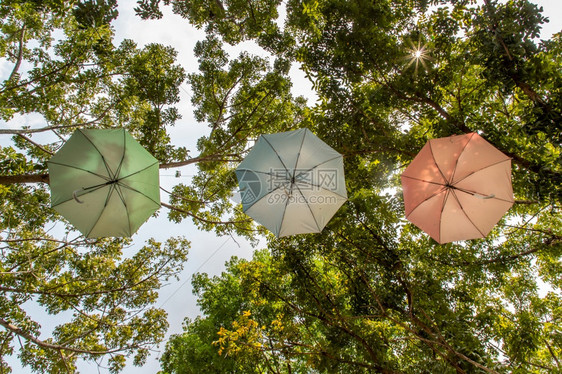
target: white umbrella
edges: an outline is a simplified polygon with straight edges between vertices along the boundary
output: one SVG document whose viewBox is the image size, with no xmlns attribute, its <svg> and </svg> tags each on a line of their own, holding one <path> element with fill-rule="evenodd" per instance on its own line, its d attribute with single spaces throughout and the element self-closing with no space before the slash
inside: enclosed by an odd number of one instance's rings
<svg viewBox="0 0 562 374">
<path fill-rule="evenodd" d="M 306 128 L 298 130 L 260 136 L 255 145 L 236 170 L 240 188 L 244 212 L 279 237 L 305 233 L 319 233 L 347 199 L 343 166 L 343 157 Z"/>
</svg>

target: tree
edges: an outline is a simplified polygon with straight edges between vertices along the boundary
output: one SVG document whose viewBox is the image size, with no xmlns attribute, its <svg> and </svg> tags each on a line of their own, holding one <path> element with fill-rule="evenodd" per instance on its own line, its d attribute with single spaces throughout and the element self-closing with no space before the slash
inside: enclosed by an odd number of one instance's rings
<svg viewBox="0 0 562 374">
<path fill-rule="evenodd" d="M 255 32 L 252 14 L 253 4 L 223 2 L 186 8 L 173 1 L 174 11 L 230 44 L 249 38 L 290 62 L 299 62 L 313 83 L 320 100 L 318 105 L 305 111 L 300 125 L 309 127 L 344 155 L 349 201 L 320 235 L 306 235 L 282 239 L 268 238 L 269 253 L 258 253 L 252 261 L 231 262 L 221 277 L 198 276 L 194 282 L 205 317 L 186 323 L 185 332 L 172 338 L 161 363 L 165 373 L 181 372 L 178 361 L 199 362 L 204 356 L 195 349 L 185 355 L 174 347 L 197 343 L 201 351 L 213 352 L 236 367 L 251 367 L 264 372 L 492 372 L 559 372 L 561 347 L 558 337 L 560 294 L 560 228 L 561 172 L 560 133 L 561 33 L 546 41 L 536 41 L 541 23 L 546 21 L 534 4 L 521 0 L 475 4 L 467 1 L 294 1 L 287 2 L 284 30 L 269 28 L 279 12 L 270 9 L 258 18 L 262 32 Z M 513 159 L 513 182 L 516 204 L 486 239 L 439 245 L 403 219 L 403 203 L 397 176 L 428 139 L 476 131 Z M 142 14 L 149 17 L 159 1 L 151 1 Z M 215 326 L 214 338 L 207 326 Z M 539 281 L 547 285 L 539 292 Z"/>
<path fill-rule="evenodd" d="M 19 113 L 40 112 L 47 125 L 42 129 L 0 130 L 0 134 L 15 135 L 13 147 L 4 147 L 0 178 L 3 207 L 2 297 L 8 319 L 4 320 L 3 355 L 12 353 L 16 335 L 26 341 L 21 359 L 38 371 L 72 371 L 77 354 L 90 359 L 112 353 L 113 370 L 118 371 L 125 355 L 136 353 L 140 365 L 150 344 L 160 340 L 165 326 L 163 313 L 148 308 L 162 279 L 175 274 L 185 259 L 188 242 L 171 238 L 164 250 L 160 243 L 148 242 L 131 261 L 122 257 L 123 241 L 107 239 L 91 241 L 76 235 L 69 226 L 67 237 L 53 237 L 48 225 L 60 219 L 47 205 L 45 161 L 77 126 L 126 127 L 161 163 L 162 168 L 196 164 L 199 170 L 191 185 L 178 184 L 170 194 L 169 219 L 177 221 L 190 217 L 203 229 L 222 234 L 239 233 L 251 239 L 266 231 L 254 225 L 229 199 L 235 187 L 234 169 L 259 134 L 308 127 L 344 155 L 349 201 L 321 234 L 282 239 L 268 238 L 269 252 L 259 252 L 252 261 L 233 261 L 221 278 L 195 277 L 204 317 L 186 322 L 186 333 L 173 337 L 162 360 L 166 373 L 194 370 L 246 372 L 556 372 L 562 348 L 558 335 L 560 300 L 560 138 L 562 38 L 559 33 L 546 42 L 535 40 L 544 18 L 537 7 L 525 0 L 474 4 L 468 1 L 339 1 L 178 2 L 163 2 L 209 35 L 196 46 L 200 72 L 186 76 L 193 89 L 196 120 L 209 126 L 209 134 L 198 141 L 197 155 L 175 146 L 165 130 L 179 118 L 175 108 L 179 85 L 185 77 L 172 49 L 154 44 L 139 50 L 130 40 L 113 47 L 111 21 L 115 14 L 115 2 L 87 1 L 67 4 L 12 1 L 1 6 L 3 42 L 0 52 L 14 65 L 0 92 L 4 119 Z M 404 220 L 398 175 L 428 139 L 476 131 L 512 158 L 516 204 L 486 239 L 440 246 Z M 26 316 L 20 304 L 34 297 L 51 313 L 73 309 L 76 315 L 56 329 L 52 341 L 38 340 L 38 323 Z M 320 101 L 313 108 L 291 95 L 288 71 L 292 63 L 299 63 L 311 81 Z M 272 63 L 245 53 L 231 59 L 220 45 L 252 39 L 276 57 Z M 159 0 L 140 1 L 138 12 L 144 17 L 160 17 Z M 55 143 L 43 144 L 31 135 L 49 132 L 58 137 Z M 283 5 L 287 15 L 283 28 L 275 22 Z M 62 29 L 67 38 L 52 41 L 53 31 Z M 545 295 L 538 292 L 539 279 L 551 289 Z M 134 318 L 137 309 L 145 310 L 140 320 Z M 159 327 L 145 333 L 150 323 Z M 103 270 L 99 279 L 91 274 Z"/>
<path fill-rule="evenodd" d="M 559 247 L 551 244 L 561 236 L 548 234 L 539 242 L 535 231 L 514 235 L 502 246 L 492 247 L 494 238 L 462 245 L 432 246 L 428 239 L 419 237 L 418 231 L 405 228 L 401 234 L 396 230 L 402 210 L 395 198 L 361 195 L 351 199 L 343 217 L 332 224 L 332 232 L 296 239 L 279 241 L 264 252 L 256 253 L 252 261 L 231 261 L 222 276 L 210 278 L 203 274 L 195 278 L 194 283 L 205 318 L 186 322 L 185 332 L 172 338 L 162 359 L 164 373 L 182 373 L 178 362 L 188 363 L 195 372 L 213 372 L 214 362 L 228 362 L 242 372 L 251 372 L 247 367 L 268 372 L 463 372 L 482 371 L 492 372 L 556 370 L 559 351 L 556 334 L 560 298 L 555 291 L 539 298 L 527 247 L 531 243 L 541 262 L 552 262 L 559 254 Z M 188 354 L 176 347 L 185 345 L 198 347 Z M 385 218 L 385 224 L 378 226 L 372 222 Z M 204 368 L 197 366 L 196 362 L 207 362 Z M 216 353 L 207 360 L 210 351 Z"/>
<path fill-rule="evenodd" d="M 118 372 L 124 365 L 126 356 L 134 356 L 134 363 L 140 365 L 145 361 L 151 348 L 161 341 L 167 328 L 165 311 L 153 307 L 160 284 L 178 273 L 186 260 L 189 242 L 183 238 L 171 238 L 164 243 L 149 241 L 143 245 L 135 245 L 135 253 L 126 250 L 132 241 L 123 239 L 86 239 L 68 226 L 51 231 L 60 218 L 49 206 L 49 196 L 43 182 L 48 182 L 45 163 L 75 128 L 124 126 L 162 162 L 186 160 L 186 150 L 171 147 L 164 126 L 174 122 L 177 116 L 172 106 L 178 99 L 178 86 L 186 77 L 182 67 L 175 65 L 175 50 L 159 45 L 150 45 L 141 50 L 131 41 L 124 41 L 118 48 L 112 45 L 113 31 L 109 23 L 117 16 L 115 1 L 51 2 L 6 1 L 0 7 L 2 16 L 0 54 L 14 66 L 0 88 L 1 115 L 4 121 L 26 113 L 40 113 L 46 124 L 43 128 L 10 130 L 0 129 L 2 136 L 13 135 L 13 146 L 0 147 L 0 191 L 2 210 L 0 225 L 0 316 L 0 371 L 4 373 L 12 371 L 4 359 L 18 351 L 21 362 L 35 372 L 75 372 L 77 358 L 96 361 L 106 356 L 112 372 Z M 60 324 L 45 338 L 46 331 L 26 311 L 25 302 L 33 302 L 51 314 L 60 316 Z M 44 145 L 33 136 L 53 133 L 55 141 Z M 56 33 L 64 34 L 63 38 L 55 38 Z"/>
<path fill-rule="evenodd" d="M 37 113 L 46 123 L 40 128 L 0 129 L 0 136 L 12 136 L 13 146 L 0 147 L 0 193 L 2 198 L 0 288 L 2 304 L 1 372 L 10 371 L 3 358 L 15 353 L 16 340 L 21 342 L 19 353 L 23 364 L 38 372 L 75 371 L 76 359 L 98 360 L 108 355 L 111 371 L 116 372 L 123 368 L 125 357 L 135 355 L 134 364 L 142 365 L 151 347 L 161 341 L 167 326 L 165 312 L 153 307 L 160 284 L 181 271 L 190 243 L 183 238 L 171 238 L 164 243 L 149 241 L 143 246 L 135 245 L 135 255 L 124 252 L 132 242 L 120 239 L 85 239 L 50 208 L 46 185 L 49 181 L 46 163 L 74 130 L 81 127 L 96 128 L 124 127 L 151 153 L 159 160 L 161 168 L 174 168 L 199 163 L 200 174 L 191 185 L 178 185 L 170 192 L 169 219 L 176 222 L 189 217 L 201 228 L 223 234 L 238 233 L 252 238 L 256 231 L 249 220 L 229 200 L 235 185 L 232 163 L 240 160 L 247 151 L 247 141 L 262 132 L 296 126 L 304 108 L 304 100 L 291 97 L 286 65 L 281 60 L 272 67 L 264 60 L 243 54 L 230 63 L 217 38 L 202 41 L 195 52 L 201 57 L 201 72 L 187 77 L 194 88 L 198 119 L 210 125 L 210 135 L 199 140 L 199 154 L 193 155 L 186 149 L 174 145 L 166 130 L 180 118 L 176 107 L 180 85 L 186 78 L 185 70 L 175 62 L 176 52 L 170 47 L 152 43 L 140 50 L 131 39 L 114 46 L 112 22 L 117 16 L 116 1 L 95 1 L 65 2 L 5 2 L 0 6 L 2 39 L 0 53 L 13 67 L 0 88 L 1 115 L 3 120 L 17 119 L 19 115 Z M 27 314 L 22 304 L 32 300 L 48 313 L 60 316 L 62 322 L 46 340 L 38 337 L 48 332 Z M 52 229 L 62 219 L 65 228 Z"/>
</svg>

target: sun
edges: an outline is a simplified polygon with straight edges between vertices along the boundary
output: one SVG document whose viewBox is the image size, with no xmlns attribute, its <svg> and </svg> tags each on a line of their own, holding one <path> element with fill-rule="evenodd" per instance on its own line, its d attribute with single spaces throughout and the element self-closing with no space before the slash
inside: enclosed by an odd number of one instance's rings
<svg viewBox="0 0 562 374">
<path fill-rule="evenodd" d="M 421 44 L 421 39 L 416 45 L 410 41 L 411 48 L 407 48 L 408 54 L 405 58 L 409 61 L 406 67 L 407 68 L 413 64 L 415 68 L 415 74 L 417 75 L 418 70 L 420 63 L 424 69 L 427 69 L 426 61 L 431 59 L 429 55 L 429 52 L 426 46 Z"/>
</svg>

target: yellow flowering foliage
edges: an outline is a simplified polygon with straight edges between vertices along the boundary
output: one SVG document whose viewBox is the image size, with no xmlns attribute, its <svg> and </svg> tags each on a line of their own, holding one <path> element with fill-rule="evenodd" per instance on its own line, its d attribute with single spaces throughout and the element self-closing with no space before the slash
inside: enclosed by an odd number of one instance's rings
<svg viewBox="0 0 562 374">
<path fill-rule="evenodd" d="M 217 333 L 220 338 L 212 343 L 219 346 L 219 355 L 225 354 L 226 355 L 234 355 L 244 353 L 254 353 L 257 351 L 261 350 L 262 345 L 260 341 L 262 338 L 262 332 L 265 328 L 265 326 L 260 327 L 258 323 L 251 318 L 251 311 L 244 311 L 238 319 L 232 322 L 232 328 L 231 330 L 221 327 Z"/>
</svg>

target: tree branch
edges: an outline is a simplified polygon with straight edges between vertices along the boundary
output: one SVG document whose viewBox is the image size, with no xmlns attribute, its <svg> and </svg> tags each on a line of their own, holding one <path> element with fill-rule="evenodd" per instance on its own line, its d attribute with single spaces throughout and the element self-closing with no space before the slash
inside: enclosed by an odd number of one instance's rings
<svg viewBox="0 0 562 374">
<path fill-rule="evenodd" d="M 48 150 L 41 145 L 35 142 L 28 137 L 22 134 L 17 134 L 17 136 L 18 136 L 30 143 L 38 148 L 42 151 L 52 156 L 54 153 Z"/>
<path fill-rule="evenodd" d="M 100 120 L 104 118 L 113 106 L 110 105 L 97 117 L 87 122 L 83 122 L 75 124 L 64 125 L 50 126 L 34 129 L 0 129 L 0 135 L 11 135 L 30 134 L 48 131 L 68 128 L 85 127 L 96 123 Z"/>
<path fill-rule="evenodd" d="M 494 35 L 495 39 L 504 51 L 502 62 L 507 71 L 507 75 L 511 78 L 518 88 L 520 88 L 527 97 L 546 111 L 554 115 L 558 121 L 561 117 L 561 114 L 557 111 L 552 109 L 548 104 L 531 86 L 531 85 L 521 79 L 520 75 L 513 68 L 517 66 L 516 61 L 500 32 L 498 24 L 496 20 L 496 14 L 492 5 L 491 5 L 489 0 L 484 0 L 487 12 L 491 22 L 489 29 Z"/>
<path fill-rule="evenodd" d="M 44 183 L 49 184 L 49 174 L 23 174 L 19 175 L 0 175 L 0 185 L 22 184 L 29 183 Z"/>
<path fill-rule="evenodd" d="M 179 167 L 188 165 L 200 162 L 230 162 L 241 161 L 240 155 L 236 154 L 211 154 L 213 155 L 201 156 L 195 157 L 184 161 L 172 162 L 158 165 L 160 169 L 166 169 Z M 233 159 L 229 159 L 226 157 L 233 157 Z"/>
<path fill-rule="evenodd" d="M 56 68 L 51 71 L 44 74 L 35 78 L 20 83 L 12 86 L 7 87 L 5 86 L 0 90 L 0 94 L 10 90 L 25 86 L 57 73 L 67 68 L 68 68 L 74 64 L 76 60 L 76 57 L 66 63 Z"/>
<path fill-rule="evenodd" d="M 362 339 L 362 338 L 344 326 L 336 323 L 328 318 L 328 313 L 324 310 L 320 313 L 317 314 L 302 308 L 274 290 L 268 283 L 263 282 L 259 279 L 253 276 L 250 277 L 257 282 L 274 296 L 285 303 L 290 308 L 294 311 L 300 314 L 309 316 L 317 319 L 328 325 L 341 330 L 356 339 L 358 338 Z M 389 374 L 397 374 L 393 370 L 384 368 L 377 363 L 375 358 L 373 365 L 354 361 L 353 362 L 347 361 L 335 356 L 329 355 L 327 351 L 321 348 L 319 353 L 314 352 L 311 354 L 316 354 L 330 358 L 340 362 L 350 363 L 367 368 L 375 370 L 380 373 Z M 315 296 L 311 294 L 314 300 L 318 302 Z M 317 304 L 320 309 L 322 310 L 322 305 Z M 359 339 L 359 343 L 362 344 L 362 343 Z"/>
<path fill-rule="evenodd" d="M 74 298 L 78 297 L 116 293 L 128 291 L 156 277 L 165 267 L 170 261 L 169 259 L 151 273 L 142 279 L 132 284 L 125 285 L 121 287 L 111 289 L 82 292 L 71 294 L 67 294 L 50 291 L 70 284 L 74 282 L 68 282 L 54 286 L 50 289 L 33 291 L 34 290 L 22 290 L 14 288 L 0 286 L 0 291 L 5 292 L 22 293 L 53 296 L 64 298 Z M 79 279 L 74 281 L 81 281 Z"/>
<path fill-rule="evenodd" d="M 174 162 L 159 165 L 159 169 L 166 169 L 179 167 L 201 162 L 238 162 L 242 160 L 238 154 L 227 154 L 223 155 L 217 154 L 192 158 L 184 161 Z M 50 183 L 49 174 L 45 173 L 46 174 L 32 174 L 10 175 L 0 175 L 0 185 L 22 184 L 27 183 Z M 53 129 L 52 127 L 47 130 Z"/>
<path fill-rule="evenodd" d="M 249 219 L 241 221 L 215 221 L 206 219 L 202 217 L 196 215 L 188 211 L 171 205 L 163 202 L 161 202 L 161 205 L 169 209 L 180 212 L 186 214 L 191 217 L 202 222 L 210 224 L 232 224 L 236 225 L 237 223 L 241 223 L 250 221 Z"/>
<path fill-rule="evenodd" d="M 12 81 L 19 69 L 22 61 L 23 55 L 23 47 L 25 36 L 26 28 L 24 24 L 22 27 L 19 41 L 18 54 L 16 63 L 8 79 L 8 81 Z"/>
<path fill-rule="evenodd" d="M 0 318 L 0 325 L 4 327 L 7 330 L 27 340 L 32 342 L 42 348 L 47 349 L 59 351 L 67 351 L 71 352 L 95 355 L 100 355 L 113 353 L 134 348 L 138 348 L 137 344 L 125 347 L 121 347 L 113 349 L 109 349 L 101 351 L 83 349 L 74 347 L 63 346 L 61 345 L 49 343 L 39 339 L 33 336 L 29 333 L 18 327 L 8 322 L 2 318 Z"/>
<path fill-rule="evenodd" d="M 515 200 L 514 203 L 516 204 L 529 205 L 541 203 L 539 201 L 535 200 Z"/>
</svg>

